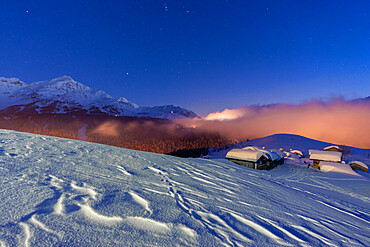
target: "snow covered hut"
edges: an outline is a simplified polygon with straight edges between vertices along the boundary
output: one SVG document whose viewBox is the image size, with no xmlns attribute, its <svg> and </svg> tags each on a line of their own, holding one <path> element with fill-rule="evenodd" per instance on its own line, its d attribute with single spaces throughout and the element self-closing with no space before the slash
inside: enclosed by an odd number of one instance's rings
<svg viewBox="0 0 370 247">
<path fill-rule="evenodd" d="M 227 153 L 226 158 L 227 159 L 237 164 L 245 166 L 250 168 L 257 169 L 267 169 L 270 165 L 270 163 L 268 157 L 262 152 L 257 150 L 239 149 L 233 149 Z"/>
<path fill-rule="evenodd" d="M 354 170 L 358 170 L 363 171 L 368 173 L 368 166 L 362 162 L 360 161 L 351 161 L 349 164 L 350 167 Z"/>
<path fill-rule="evenodd" d="M 339 152 L 343 153 L 343 149 L 338 146 L 333 145 L 331 146 L 326 147 L 322 150 L 327 151 L 332 151 Z"/>
<path fill-rule="evenodd" d="M 340 163 L 342 160 L 342 154 L 341 152 L 331 151 L 310 150 L 309 151 L 309 159 L 313 161 L 313 168 L 319 169 L 319 163 L 322 161 L 333 162 Z"/>
<path fill-rule="evenodd" d="M 246 149 L 233 149 L 227 153 L 226 158 L 227 159 L 237 164 L 245 166 L 251 168 L 261 170 L 268 170 L 273 168 L 278 165 L 283 163 L 285 154 L 281 152 L 282 154 L 272 151 L 271 152 L 264 149 L 254 148 L 249 147 Z"/>
</svg>

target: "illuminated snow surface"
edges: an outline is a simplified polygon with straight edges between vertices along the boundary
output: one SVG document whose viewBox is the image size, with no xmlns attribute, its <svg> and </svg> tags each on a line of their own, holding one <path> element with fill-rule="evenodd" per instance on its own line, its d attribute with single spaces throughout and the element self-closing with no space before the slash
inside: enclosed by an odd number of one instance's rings
<svg viewBox="0 0 370 247">
<path fill-rule="evenodd" d="M 370 179 L 368 174 L 358 171 L 359 176 L 317 171 L 302 165 L 282 165 L 270 171 L 259 171 L 240 166 L 226 160 L 184 159 L 163 155 L 136 151 L 85 142 L 0 130 L 0 246 L 211 246 L 278 246 L 282 245 L 301 246 L 370 246 Z"/>
</svg>

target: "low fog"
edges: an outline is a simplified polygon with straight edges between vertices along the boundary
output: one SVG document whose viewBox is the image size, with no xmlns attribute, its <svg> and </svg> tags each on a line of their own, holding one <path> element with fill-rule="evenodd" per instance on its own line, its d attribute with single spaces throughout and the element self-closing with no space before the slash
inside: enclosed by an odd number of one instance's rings
<svg viewBox="0 0 370 247">
<path fill-rule="evenodd" d="M 229 138 L 235 138 L 239 140 L 263 137 L 269 135 L 279 133 L 284 133 L 301 135 L 310 138 L 342 145 L 346 145 L 364 148 L 370 148 L 370 101 L 360 102 L 351 102 L 338 99 L 326 102 L 313 101 L 298 105 L 281 104 L 261 106 L 245 106 L 234 109 L 227 109 L 221 112 L 212 113 L 202 119 L 184 120 L 180 120 L 185 126 L 218 133 Z"/>
</svg>

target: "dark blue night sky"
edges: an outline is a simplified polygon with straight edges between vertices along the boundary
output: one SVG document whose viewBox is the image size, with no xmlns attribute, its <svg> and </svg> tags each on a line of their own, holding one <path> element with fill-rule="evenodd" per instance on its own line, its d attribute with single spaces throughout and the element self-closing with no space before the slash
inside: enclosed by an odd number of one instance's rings
<svg viewBox="0 0 370 247">
<path fill-rule="evenodd" d="M 188 108 L 202 115 L 213 111 L 253 104 L 282 103 L 298 103 L 315 98 L 344 97 L 348 99 L 370 96 L 370 1 L 280 1 L 214 0 L 210 1 L 170 0 L 71 1 L 50 0 L 16 1 L 0 0 L 0 76 L 17 77 L 26 82 L 51 79 L 65 74 L 90 87 L 103 90 L 115 97 L 123 96 L 140 105 L 154 105 L 173 104 Z"/>
</svg>

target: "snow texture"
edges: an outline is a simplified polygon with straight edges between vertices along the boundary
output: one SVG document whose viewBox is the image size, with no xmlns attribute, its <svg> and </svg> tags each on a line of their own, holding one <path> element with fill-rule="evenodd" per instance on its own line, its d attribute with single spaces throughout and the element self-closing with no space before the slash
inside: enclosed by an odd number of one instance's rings
<svg viewBox="0 0 370 247">
<path fill-rule="evenodd" d="M 370 246 L 370 197 L 370 178 L 367 173 L 357 172 L 357 176 L 333 172 L 322 172 L 297 163 L 285 164 L 269 171 L 253 170 L 225 160 L 188 159 L 124 149 L 92 143 L 4 130 L 0 130 L 0 245 L 5 246 L 233 246 Z"/>
</svg>

